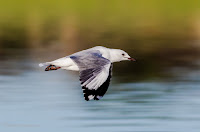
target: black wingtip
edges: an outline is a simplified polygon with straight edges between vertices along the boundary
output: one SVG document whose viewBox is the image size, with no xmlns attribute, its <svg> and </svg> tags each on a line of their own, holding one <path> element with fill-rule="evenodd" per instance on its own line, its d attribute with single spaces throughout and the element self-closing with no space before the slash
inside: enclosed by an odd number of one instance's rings
<svg viewBox="0 0 200 132">
<path fill-rule="evenodd" d="M 96 97 L 98 96 L 96 96 L 95 95 L 94 100 L 98 100 L 97 101 L 100 99 Z"/>
<path fill-rule="evenodd" d="M 90 100 L 85 98 L 86 101 L 88 101 Z"/>
<path fill-rule="evenodd" d="M 111 78 L 112 64 L 109 70 L 109 75 L 107 79 L 100 87 L 95 90 L 96 89 L 88 89 L 87 87 L 83 86 L 82 88 L 85 100 L 88 101 L 90 100 L 89 97 L 90 96 L 92 95 L 93 97 L 92 99 L 97 101 L 101 99 L 107 91 L 110 83 Z M 82 82 L 81 83 L 82 85 Z"/>
</svg>

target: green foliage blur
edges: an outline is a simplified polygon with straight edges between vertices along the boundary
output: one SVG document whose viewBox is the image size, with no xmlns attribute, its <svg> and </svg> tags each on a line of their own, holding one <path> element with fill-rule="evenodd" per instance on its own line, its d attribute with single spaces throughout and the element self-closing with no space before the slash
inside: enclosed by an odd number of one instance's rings
<svg viewBox="0 0 200 132">
<path fill-rule="evenodd" d="M 137 65 L 125 66 L 123 68 L 136 69 L 140 69 L 135 71 L 137 74 L 146 73 L 149 75 L 155 74 L 160 69 L 165 70 L 166 67 L 175 66 L 192 66 L 199 56 L 200 38 L 200 0 L 59 0 L 55 1 L 49 0 L 43 0 L 39 1 L 35 0 L 13 0 L 8 0 L 0 2 L 0 54 L 5 56 L 9 50 L 15 51 L 20 50 L 32 50 L 46 52 L 57 52 L 54 54 L 48 54 L 51 59 L 55 59 L 55 56 L 64 56 L 80 50 L 98 45 L 115 48 L 123 49 L 127 51 L 138 60 Z"/>
</svg>

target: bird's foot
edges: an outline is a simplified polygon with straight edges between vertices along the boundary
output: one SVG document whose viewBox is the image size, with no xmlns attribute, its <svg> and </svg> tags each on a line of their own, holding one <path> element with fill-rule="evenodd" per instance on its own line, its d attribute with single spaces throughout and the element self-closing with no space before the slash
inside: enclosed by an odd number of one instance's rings
<svg viewBox="0 0 200 132">
<path fill-rule="evenodd" d="M 56 70 L 61 68 L 62 67 L 57 67 L 54 65 L 50 65 L 46 67 L 45 71 Z"/>
</svg>

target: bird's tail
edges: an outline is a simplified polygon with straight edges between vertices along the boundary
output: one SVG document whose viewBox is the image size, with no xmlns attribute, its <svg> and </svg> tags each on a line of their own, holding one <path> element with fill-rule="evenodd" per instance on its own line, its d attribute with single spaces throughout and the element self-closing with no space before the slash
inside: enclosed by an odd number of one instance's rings
<svg viewBox="0 0 200 132">
<path fill-rule="evenodd" d="M 40 62 L 39 67 L 48 66 L 48 64 L 46 63 L 41 63 Z"/>
</svg>

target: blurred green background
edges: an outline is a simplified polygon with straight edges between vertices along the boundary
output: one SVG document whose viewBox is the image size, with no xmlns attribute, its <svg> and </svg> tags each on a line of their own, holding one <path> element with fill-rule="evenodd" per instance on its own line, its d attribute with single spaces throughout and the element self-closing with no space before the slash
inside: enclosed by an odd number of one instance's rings
<svg viewBox="0 0 200 132">
<path fill-rule="evenodd" d="M 119 72 L 117 74 L 123 73 L 128 74 L 132 70 L 135 74 L 135 79 L 147 79 L 153 77 L 168 76 L 166 69 L 177 66 L 190 68 L 194 68 L 197 60 L 199 59 L 200 35 L 200 0 L 125 0 L 127 1 L 119 0 L 85 0 L 87 1 L 79 0 L 61 0 L 55 1 L 45 0 L 39 1 L 29 0 L 31 1 L 23 0 L 14 1 L 8 0 L 6 1 L 1 1 L 0 8 L 0 52 L 1 56 L 5 56 L 9 55 L 16 56 L 15 52 L 30 54 L 35 53 L 31 56 L 39 62 L 47 61 L 47 57 L 50 60 L 65 56 L 77 51 L 99 45 L 108 47 L 124 49 L 132 56 L 138 60 L 137 64 L 126 65 L 122 64 L 117 65 L 116 68 Z M 122 70 L 128 68 L 129 71 Z"/>
</svg>

